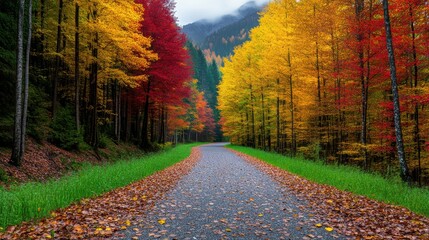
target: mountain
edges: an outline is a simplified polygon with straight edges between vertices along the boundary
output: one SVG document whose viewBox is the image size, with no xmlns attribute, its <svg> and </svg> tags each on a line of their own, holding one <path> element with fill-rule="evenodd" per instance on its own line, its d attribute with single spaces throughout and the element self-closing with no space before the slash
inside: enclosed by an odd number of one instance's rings
<svg viewBox="0 0 429 240">
<path fill-rule="evenodd" d="M 259 25 L 259 12 L 253 12 L 242 19 L 236 22 L 226 26 L 212 33 L 206 37 L 200 45 L 202 49 L 210 49 L 210 51 L 221 57 L 226 57 L 232 54 L 233 50 L 236 46 L 240 45 L 249 39 L 249 33 L 251 29 Z"/>
<path fill-rule="evenodd" d="M 254 19 L 257 14 L 262 8 L 262 6 L 258 6 L 256 2 L 252 1 L 243 5 L 231 14 L 225 15 L 215 20 L 210 20 L 204 19 L 184 26 L 182 31 L 187 35 L 188 39 L 196 45 L 201 46 L 205 42 L 206 38 L 226 27 L 230 27 L 230 26 L 240 22 L 244 19 L 251 17 L 250 18 Z M 240 32 L 241 29 L 237 31 Z"/>
</svg>

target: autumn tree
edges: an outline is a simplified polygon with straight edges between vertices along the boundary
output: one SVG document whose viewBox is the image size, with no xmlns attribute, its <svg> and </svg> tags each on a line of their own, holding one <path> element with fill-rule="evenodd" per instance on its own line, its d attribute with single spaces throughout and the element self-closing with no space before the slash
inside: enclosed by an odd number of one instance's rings
<svg viewBox="0 0 429 240">
<path fill-rule="evenodd" d="M 235 49 L 232 57 L 224 60 L 225 64 L 221 69 L 222 79 L 219 89 L 219 107 L 223 132 L 235 143 L 270 150 L 273 143 L 276 151 L 293 155 L 297 153 L 313 159 L 322 159 L 327 162 L 357 165 L 367 170 L 375 170 L 387 175 L 398 172 L 406 180 L 410 178 L 407 174 L 411 174 L 414 181 L 422 182 L 422 175 L 428 177 L 428 167 L 428 145 L 422 137 L 428 135 L 428 125 L 422 122 L 423 116 L 427 116 L 428 90 L 421 82 L 427 75 L 427 10 L 424 1 L 412 1 L 392 0 L 391 10 L 390 33 L 385 30 L 383 5 L 381 1 L 361 0 L 353 2 L 341 0 L 330 1 L 310 0 L 296 1 L 280 0 L 269 3 L 260 19 L 260 25 L 251 32 L 250 41 Z M 391 82 L 393 62 L 388 60 L 394 58 L 396 63 L 396 80 Z M 402 139 L 395 135 L 400 127 L 404 133 Z M 388 45 L 395 43 L 395 51 L 389 50 Z M 401 147 L 401 141 L 404 147 L 396 154 L 395 147 Z M 406 169 L 408 164 L 413 167 L 411 171 Z M 395 161 L 398 153 L 400 161 Z"/>
<path fill-rule="evenodd" d="M 185 91 L 180 91 L 183 87 L 186 80 L 190 79 L 191 73 L 187 63 L 189 56 L 185 48 L 185 38 L 176 24 L 174 16 L 174 2 L 167 0 L 140 0 L 136 2 L 143 4 L 146 11 L 145 19 L 141 22 L 140 30 L 143 35 L 150 36 L 153 40 L 151 45 L 151 49 L 158 54 L 158 61 L 154 62 L 146 72 L 149 76 L 148 80 L 141 86 L 140 90 L 144 97 L 143 118 L 142 123 L 141 146 L 146 149 L 151 148 L 150 135 L 148 130 L 150 115 L 150 108 L 156 104 L 163 102 L 167 104 L 172 103 L 186 95 Z M 167 106 L 160 106 L 161 115 L 165 117 L 164 113 Z M 164 123 L 164 118 L 160 120 Z M 185 95 L 180 94 L 185 92 Z"/>
</svg>

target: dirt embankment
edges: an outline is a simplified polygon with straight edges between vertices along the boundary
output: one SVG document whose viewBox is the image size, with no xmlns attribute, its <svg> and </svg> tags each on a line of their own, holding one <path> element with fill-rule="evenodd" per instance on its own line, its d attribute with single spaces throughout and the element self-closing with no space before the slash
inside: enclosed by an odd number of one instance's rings
<svg viewBox="0 0 429 240">
<path fill-rule="evenodd" d="M 13 183 L 17 183 L 32 181 L 45 181 L 54 178 L 60 177 L 87 164 L 101 164 L 106 163 L 115 159 L 126 158 L 133 156 L 140 156 L 145 153 L 133 145 L 117 144 L 111 143 L 106 149 L 99 149 L 98 155 L 92 150 L 70 152 L 59 148 L 47 142 L 39 143 L 32 139 L 28 139 L 26 143 L 26 148 L 24 158 L 21 166 L 17 167 L 9 164 L 11 153 L 11 149 L 0 149 L 0 186 L 7 186 Z"/>
</svg>

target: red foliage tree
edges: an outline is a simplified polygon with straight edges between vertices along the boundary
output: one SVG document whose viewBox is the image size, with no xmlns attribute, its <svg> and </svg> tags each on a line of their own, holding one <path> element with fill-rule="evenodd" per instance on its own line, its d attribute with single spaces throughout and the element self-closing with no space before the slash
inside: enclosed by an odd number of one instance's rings
<svg viewBox="0 0 429 240">
<path fill-rule="evenodd" d="M 167 106 L 172 105 L 182 104 L 182 100 L 191 93 L 184 83 L 191 78 L 191 70 L 188 64 L 189 55 L 185 48 L 186 39 L 177 25 L 174 15 L 174 9 L 175 5 L 174 1 L 168 0 L 136 0 L 137 3 L 143 4 L 145 10 L 144 19 L 141 25 L 141 31 L 143 35 L 152 37 L 152 50 L 158 54 L 158 60 L 151 65 L 147 72 L 149 79 L 137 90 L 143 97 L 143 119 L 141 139 L 141 145 L 144 149 L 150 147 L 149 134 L 148 130 L 149 114 L 152 108 L 156 107 L 160 117 L 160 142 L 164 142 L 166 130 Z"/>
</svg>

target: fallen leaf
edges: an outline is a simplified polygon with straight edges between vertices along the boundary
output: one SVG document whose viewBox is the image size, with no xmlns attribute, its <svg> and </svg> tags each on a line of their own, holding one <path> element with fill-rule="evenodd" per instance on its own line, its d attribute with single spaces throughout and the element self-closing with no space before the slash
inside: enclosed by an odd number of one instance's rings
<svg viewBox="0 0 429 240">
<path fill-rule="evenodd" d="M 77 224 L 73 226 L 73 231 L 79 234 L 84 232 L 83 231 L 83 230 L 81 225 Z"/>
<path fill-rule="evenodd" d="M 227 227 L 226 232 L 231 232 L 232 231 L 229 227 L 228 229 Z"/>
<path fill-rule="evenodd" d="M 332 232 L 333 230 L 333 228 L 331 227 L 326 227 L 325 230 L 329 232 Z"/>
<path fill-rule="evenodd" d="M 260 217 L 262 217 L 264 215 L 261 213 L 257 215 Z"/>
<path fill-rule="evenodd" d="M 159 224 L 164 225 L 166 223 L 165 219 L 159 219 L 158 222 Z"/>
<path fill-rule="evenodd" d="M 322 227 L 322 224 L 320 223 L 316 224 L 315 226 L 319 228 Z"/>
<path fill-rule="evenodd" d="M 132 225 L 131 224 L 130 220 L 126 220 L 125 224 L 128 226 Z"/>
</svg>

